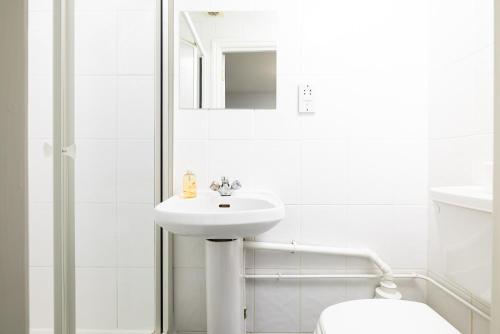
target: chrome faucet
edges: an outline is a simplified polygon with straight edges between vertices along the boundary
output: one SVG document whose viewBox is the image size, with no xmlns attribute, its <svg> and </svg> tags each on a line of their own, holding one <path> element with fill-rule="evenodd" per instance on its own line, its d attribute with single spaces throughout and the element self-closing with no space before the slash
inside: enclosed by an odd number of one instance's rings
<svg viewBox="0 0 500 334">
<path fill-rule="evenodd" d="M 223 176 L 220 183 L 213 181 L 211 185 L 210 184 L 210 189 L 214 191 L 218 191 L 221 196 L 231 196 L 232 192 L 241 188 L 242 187 L 241 183 L 237 180 L 233 181 L 230 185 L 228 178 Z"/>
</svg>

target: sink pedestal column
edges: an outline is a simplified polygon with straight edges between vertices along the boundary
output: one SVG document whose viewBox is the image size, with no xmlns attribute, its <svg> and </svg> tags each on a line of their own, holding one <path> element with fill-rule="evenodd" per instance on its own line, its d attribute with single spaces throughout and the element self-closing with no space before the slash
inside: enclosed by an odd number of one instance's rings
<svg viewBox="0 0 500 334">
<path fill-rule="evenodd" d="M 208 334 L 245 334 L 244 311 L 244 297 L 243 256 L 243 247 L 241 239 L 209 239 L 205 241 L 206 247 L 206 281 L 207 303 L 207 330 Z"/>
</svg>

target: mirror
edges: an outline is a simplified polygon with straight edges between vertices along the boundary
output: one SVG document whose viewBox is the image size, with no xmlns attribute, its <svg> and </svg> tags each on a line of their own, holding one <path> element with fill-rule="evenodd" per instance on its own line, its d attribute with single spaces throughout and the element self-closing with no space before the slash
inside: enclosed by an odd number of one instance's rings
<svg viewBox="0 0 500 334">
<path fill-rule="evenodd" d="M 277 59 L 276 36 L 277 21 L 275 12 L 191 12 L 180 12 L 178 35 L 178 62 L 179 108 L 184 109 L 276 109 L 276 77 Z"/>
</svg>

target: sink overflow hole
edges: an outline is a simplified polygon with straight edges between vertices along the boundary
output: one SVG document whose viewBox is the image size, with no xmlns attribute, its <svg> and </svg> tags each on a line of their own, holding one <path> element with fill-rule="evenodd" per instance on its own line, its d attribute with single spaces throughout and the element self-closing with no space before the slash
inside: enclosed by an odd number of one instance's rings
<svg viewBox="0 0 500 334">
<path fill-rule="evenodd" d="M 219 204 L 219 208 L 230 208 L 230 204 Z"/>
</svg>

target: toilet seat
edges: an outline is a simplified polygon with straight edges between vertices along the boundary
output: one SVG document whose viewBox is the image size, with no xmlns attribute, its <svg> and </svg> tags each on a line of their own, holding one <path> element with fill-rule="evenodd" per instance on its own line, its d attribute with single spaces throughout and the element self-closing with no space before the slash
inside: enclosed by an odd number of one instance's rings
<svg viewBox="0 0 500 334">
<path fill-rule="evenodd" d="M 330 306 L 322 312 L 314 334 L 404 334 L 461 334 L 456 329 L 436 312 L 424 303 L 400 300 L 376 299 L 370 299 L 368 300 L 357 300 L 345 302 Z"/>
</svg>

